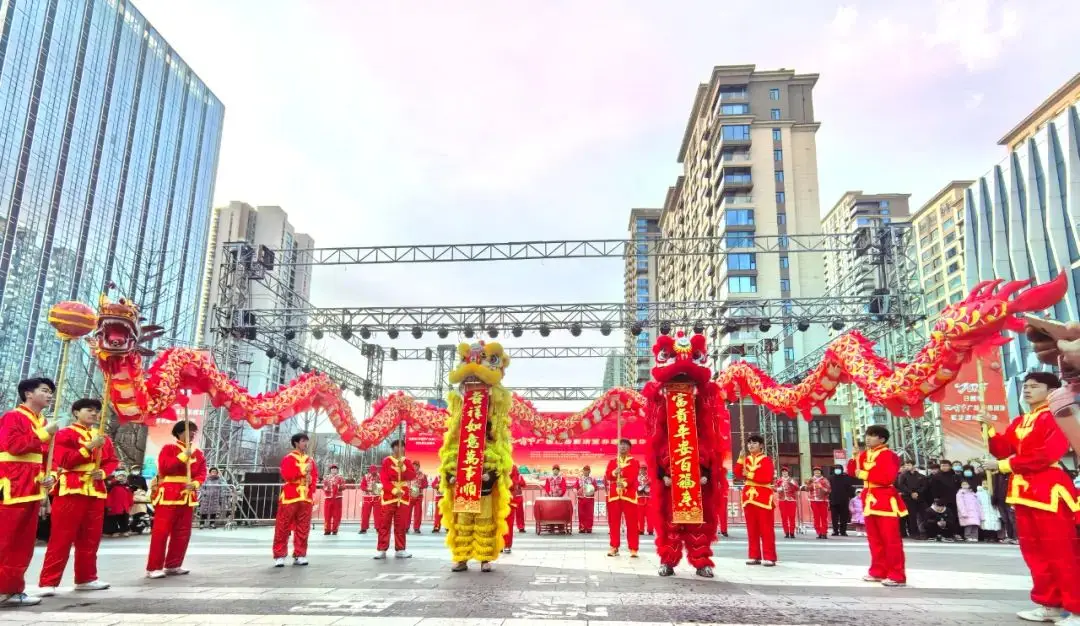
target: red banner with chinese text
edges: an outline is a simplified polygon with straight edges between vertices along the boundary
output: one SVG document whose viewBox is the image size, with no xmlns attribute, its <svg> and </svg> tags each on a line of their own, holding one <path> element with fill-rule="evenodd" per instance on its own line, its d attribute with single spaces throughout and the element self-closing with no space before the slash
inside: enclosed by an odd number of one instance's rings
<svg viewBox="0 0 1080 626">
<path fill-rule="evenodd" d="M 699 457 L 698 438 L 696 423 L 694 389 L 692 385 L 684 384 L 675 384 L 666 386 L 668 445 L 672 486 L 672 522 L 679 524 L 700 524 L 704 520 Z"/>
<path fill-rule="evenodd" d="M 459 434 L 458 453 L 453 512 L 458 513 L 479 513 L 481 509 L 480 503 L 487 424 L 490 402 L 489 389 L 485 386 L 472 386 L 465 389 L 463 395 L 463 407 Z"/>
<path fill-rule="evenodd" d="M 990 416 L 997 431 L 1004 432 L 1010 422 L 999 350 L 995 350 L 980 359 L 974 359 L 963 366 L 955 379 L 946 385 L 940 404 L 945 456 L 951 460 L 965 462 L 972 459 L 985 457 L 987 453 L 986 445 L 983 440 L 981 424 L 976 419 L 984 411 Z M 982 368 L 981 384 L 979 370 L 980 364 Z"/>
</svg>

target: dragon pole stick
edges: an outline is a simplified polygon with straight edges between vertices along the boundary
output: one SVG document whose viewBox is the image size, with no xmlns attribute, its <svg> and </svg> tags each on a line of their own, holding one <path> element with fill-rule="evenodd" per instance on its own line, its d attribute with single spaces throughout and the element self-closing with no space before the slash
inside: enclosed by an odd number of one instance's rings
<svg viewBox="0 0 1080 626">
<path fill-rule="evenodd" d="M 111 387 L 111 376 L 105 372 L 104 377 L 103 388 L 106 394 L 106 398 L 102 405 L 102 409 L 100 413 L 97 431 L 98 436 L 104 437 L 106 427 L 109 421 L 110 403 L 107 396 L 108 391 Z M 100 469 L 103 452 L 103 448 L 99 447 L 95 452 L 95 458 L 94 465 L 95 469 Z"/>
<path fill-rule="evenodd" d="M 183 392 L 189 401 L 185 402 L 183 407 L 185 456 L 187 457 L 185 461 L 186 479 L 186 483 L 191 483 L 191 458 L 192 456 L 190 448 L 190 428 L 188 403 L 191 399 L 186 390 Z"/>
<path fill-rule="evenodd" d="M 977 380 L 979 395 L 979 407 L 980 415 L 987 416 L 985 394 L 986 396 L 983 369 L 983 361 L 981 357 L 977 357 L 975 362 L 977 373 Z M 989 451 L 990 427 L 987 423 L 983 422 L 981 425 L 981 434 L 985 448 Z M 984 485 L 990 495 L 993 495 L 992 481 L 990 477 L 989 473 L 984 473 Z"/>
<path fill-rule="evenodd" d="M 61 334 L 61 356 L 58 371 L 56 391 L 52 413 L 53 419 L 59 421 L 59 412 L 62 406 L 63 393 L 66 387 L 65 382 L 72 338 L 66 336 Z M 45 468 L 47 472 L 51 471 L 55 454 L 55 449 L 56 437 L 52 436 L 50 439 Z M 43 484 L 42 489 L 46 489 Z"/>
</svg>

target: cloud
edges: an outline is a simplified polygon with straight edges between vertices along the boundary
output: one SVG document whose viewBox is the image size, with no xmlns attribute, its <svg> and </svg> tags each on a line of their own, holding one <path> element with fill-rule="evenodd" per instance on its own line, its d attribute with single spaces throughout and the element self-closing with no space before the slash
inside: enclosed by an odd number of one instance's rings
<svg viewBox="0 0 1080 626">
<path fill-rule="evenodd" d="M 972 93 L 968 95 L 965 103 L 965 107 L 969 110 L 973 110 L 978 108 L 982 103 L 984 99 L 984 93 Z"/>
<path fill-rule="evenodd" d="M 856 24 L 858 16 L 858 12 L 857 7 L 850 5 L 841 5 L 837 10 L 835 15 L 829 26 L 832 35 L 845 36 L 852 32 Z"/>
<path fill-rule="evenodd" d="M 993 67 L 1001 57 L 1008 42 L 1019 36 L 1021 29 L 1021 14 L 1010 6 L 989 0 L 938 0 L 933 30 L 924 35 L 923 43 L 931 52 L 947 54 L 971 72 L 982 71 Z"/>
</svg>

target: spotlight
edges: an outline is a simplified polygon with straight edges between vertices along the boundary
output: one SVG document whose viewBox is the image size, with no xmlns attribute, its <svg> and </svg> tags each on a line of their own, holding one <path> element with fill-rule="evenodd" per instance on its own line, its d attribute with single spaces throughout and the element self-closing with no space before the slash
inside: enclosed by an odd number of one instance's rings
<svg viewBox="0 0 1080 626">
<path fill-rule="evenodd" d="M 845 325 L 843 321 L 838 319 L 831 323 L 831 328 L 836 331 L 839 331 L 843 329 Z"/>
<path fill-rule="evenodd" d="M 547 337 L 550 335 L 551 331 L 550 327 L 546 324 L 541 324 L 539 328 L 539 332 L 542 337 Z"/>
<path fill-rule="evenodd" d="M 696 334 L 703 334 L 705 329 L 704 323 L 700 321 L 694 322 L 693 331 Z"/>
<path fill-rule="evenodd" d="M 294 359 L 290 360 L 289 365 L 293 370 L 299 370 L 300 368 L 300 363 L 297 359 Z"/>
<path fill-rule="evenodd" d="M 630 331 L 633 336 L 639 336 L 643 331 L 643 325 L 639 322 L 635 322 L 630 326 Z"/>
<path fill-rule="evenodd" d="M 278 358 L 279 362 L 283 365 L 287 365 L 289 360 L 288 355 L 284 353 L 281 353 Z"/>
<path fill-rule="evenodd" d="M 276 355 L 276 351 L 271 347 L 272 348 L 268 348 L 265 352 L 265 355 L 270 359 L 274 359 Z"/>
<path fill-rule="evenodd" d="M 474 334 L 473 326 L 466 324 L 463 329 L 463 333 L 466 338 L 473 338 Z"/>
<path fill-rule="evenodd" d="M 437 331 L 437 336 L 442 339 L 446 339 L 449 335 L 449 331 L 445 328 L 444 327 L 440 327 Z"/>
<path fill-rule="evenodd" d="M 495 338 L 497 337 L 499 333 L 498 329 L 494 326 L 492 325 L 487 328 L 487 333 L 491 338 Z"/>
<path fill-rule="evenodd" d="M 312 335 L 314 339 L 319 340 L 323 339 L 323 331 L 319 329 L 316 329 L 312 331 Z"/>
<path fill-rule="evenodd" d="M 357 386 L 354 390 L 354 394 L 358 397 L 362 397 L 363 395 L 363 391 L 361 387 L 362 386 Z"/>
<path fill-rule="evenodd" d="M 573 337 L 577 337 L 581 336 L 582 328 L 580 323 L 573 323 L 570 330 Z"/>
<path fill-rule="evenodd" d="M 671 324 L 668 322 L 661 322 L 659 330 L 662 335 L 669 335 L 671 332 Z"/>
<path fill-rule="evenodd" d="M 731 323 L 726 323 L 723 328 L 723 332 L 726 334 L 731 334 L 737 332 L 739 329 L 738 325 Z"/>
<path fill-rule="evenodd" d="M 370 344 L 364 344 L 361 349 L 362 355 L 367 358 L 372 358 L 374 355 L 374 347 Z"/>
<path fill-rule="evenodd" d="M 418 325 L 413 327 L 411 333 L 414 338 L 419 339 L 423 336 L 423 329 Z"/>
<path fill-rule="evenodd" d="M 387 331 L 387 334 L 390 339 L 395 339 L 399 336 L 399 332 L 396 327 L 390 326 Z"/>
<path fill-rule="evenodd" d="M 362 339 L 366 340 L 370 338 L 372 334 L 370 330 L 366 327 L 361 327 L 359 333 Z"/>
<path fill-rule="evenodd" d="M 799 331 L 804 332 L 808 330 L 810 326 L 809 322 L 805 320 L 798 321 L 796 326 Z"/>
<path fill-rule="evenodd" d="M 339 331 L 340 336 L 347 341 L 352 338 L 352 330 L 350 326 L 346 325 L 342 325 Z"/>
<path fill-rule="evenodd" d="M 425 358 L 428 362 L 433 360 L 433 352 L 431 348 L 425 348 Z"/>
<path fill-rule="evenodd" d="M 511 331 L 512 335 L 516 338 L 521 337 L 523 333 L 523 329 L 521 325 L 514 325 Z"/>
<path fill-rule="evenodd" d="M 600 327 L 600 331 L 603 336 L 609 336 L 611 332 L 611 325 L 607 322 L 603 322 Z"/>
<path fill-rule="evenodd" d="M 290 341 L 295 339 L 296 335 L 296 334 L 295 330 L 291 329 L 287 329 L 284 334 L 285 339 Z"/>
<path fill-rule="evenodd" d="M 369 381 L 365 381 L 363 384 L 363 390 L 362 394 L 364 399 L 368 401 L 372 400 L 373 394 L 372 383 Z"/>
<path fill-rule="evenodd" d="M 300 368 L 302 372 L 306 373 L 310 373 L 312 371 L 312 367 L 308 364 L 305 363 L 301 368 Z"/>
<path fill-rule="evenodd" d="M 392 361 L 397 361 L 398 359 L 398 351 L 395 347 L 391 347 L 389 351 L 390 357 Z"/>
<path fill-rule="evenodd" d="M 760 322 L 758 327 L 760 331 L 764 333 L 769 331 L 771 327 L 771 323 L 767 320 L 764 320 Z"/>
</svg>

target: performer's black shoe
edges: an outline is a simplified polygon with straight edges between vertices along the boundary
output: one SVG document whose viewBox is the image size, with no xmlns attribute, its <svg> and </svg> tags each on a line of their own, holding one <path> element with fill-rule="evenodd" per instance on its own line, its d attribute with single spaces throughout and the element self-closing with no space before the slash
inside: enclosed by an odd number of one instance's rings
<svg viewBox="0 0 1080 626">
<path fill-rule="evenodd" d="M 433 528 L 431 532 L 432 532 L 433 534 L 441 532 L 439 528 Z"/>
<path fill-rule="evenodd" d="M 658 571 L 659 576 L 664 577 L 669 577 L 674 575 L 674 570 L 671 566 L 665 565 L 661 565 Z"/>
<path fill-rule="evenodd" d="M 729 537 L 729 536 L 728 532 L 723 532 L 721 533 L 723 537 Z"/>
<path fill-rule="evenodd" d="M 713 578 L 714 576 L 713 571 L 711 567 L 706 566 L 696 569 L 696 575 L 700 577 L 707 578 Z"/>
<path fill-rule="evenodd" d="M 468 566 L 467 562 L 463 561 L 461 562 L 455 563 L 451 570 L 453 572 L 463 572 L 468 570 Z"/>
</svg>

